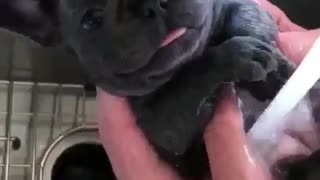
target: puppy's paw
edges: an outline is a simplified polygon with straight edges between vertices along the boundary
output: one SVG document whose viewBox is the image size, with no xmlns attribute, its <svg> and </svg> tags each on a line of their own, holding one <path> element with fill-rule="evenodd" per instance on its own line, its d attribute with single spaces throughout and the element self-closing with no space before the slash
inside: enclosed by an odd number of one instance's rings
<svg viewBox="0 0 320 180">
<path fill-rule="evenodd" d="M 251 37 L 245 36 L 240 36 L 238 37 L 234 37 L 226 41 L 218 47 L 218 54 L 221 59 L 220 61 L 227 61 L 224 63 L 229 63 L 228 66 L 229 69 L 228 72 L 231 75 L 227 75 L 230 80 L 237 81 L 244 81 L 242 80 L 251 81 L 258 81 L 265 80 L 268 74 L 273 71 L 277 69 L 278 65 L 278 59 L 282 57 L 275 53 L 275 47 L 274 47 L 259 40 Z"/>
<path fill-rule="evenodd" d="M 273 99 L 279 91 L 287 81 L 294 71 L 296 67 L 294 64 L 287 60 L 282 58 L 278 58 L 277 61 L 278 66 L 276 70 L 269 72 L 265 80 L 251 82 L 249 81 L 240 81 L 239 83 L 240 87 L 244 88 L 250 91 L 250 92 L 257 100 L 261 101 L 265 101 Z"/>
</svg>

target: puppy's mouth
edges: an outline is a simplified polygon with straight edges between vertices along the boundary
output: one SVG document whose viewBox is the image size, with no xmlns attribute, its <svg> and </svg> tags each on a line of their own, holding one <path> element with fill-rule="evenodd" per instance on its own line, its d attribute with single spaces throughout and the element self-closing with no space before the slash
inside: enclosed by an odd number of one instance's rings
<svg viewBox="0 0 320 180">
<path fill-rule="evenodd" d="M 194 34 L 198 33 L 198 30 L 196 29 L 184 27 L 179 27 L 167 32 L 163 37 L 153 55 L 149 60 L 147 64 L 138 68 L 133 71 L 124 73 L 116 73 L 113 78 L 108 78 L 109 85 L 105 83 L 105 78 L 101 78 L 101 86 L 108 90 L 111 93 L 122 96 L 138 96 L 145 95 L 155 90 L 162 85 L 169 81 L 174 74 L 176 70 L 179 66 L 184 61 L 185 57 L 189 57 L 189 55 L 184 55 L 180 56 L 180 54 L 177 55 L 176 49 L 180 49 L 181 44 L 192 44 Z"/>
<path fill-rule="evenodd" d="M 165 37 L 160 46 L 160 48 L 164 47 L 170 44 L 174 41 L 178 39 L 184 35 L 187 31 L 187 28 L 183 27 L 175 29 L 171 31 L 169 31 L 169 32 Z"/>
</svg>

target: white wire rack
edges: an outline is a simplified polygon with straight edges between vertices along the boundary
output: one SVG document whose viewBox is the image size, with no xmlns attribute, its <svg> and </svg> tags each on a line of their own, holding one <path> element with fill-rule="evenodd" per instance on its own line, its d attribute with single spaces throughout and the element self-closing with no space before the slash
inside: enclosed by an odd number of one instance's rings
<svg viewBox="0 0 320 180">
<path fill-rule="evenodd" d="M 80 85 L 82 81 L 76 59 L 64 53 L 66 50 L 46 49 L 36 50 L 29 40 L 8 32 L 1 30 L 0 35 L 0 180 L 33 180 L 37 179 L 37 174 L 40 167 L 41 158 L 56 138 L 60 138 L 65 132 L 85 126 L 95 125 L 95 98 L 89 98 L 86 94 L 83 85 Z M 60 84 L 52 83 L 39 83 L 42 82 L 64 82 Z M 76 84 L 64 84 L 67 82 L 71 82 Z"/>
<path fill-rule="evenodd" d="M 94 118 L 95 98 L 87 98 L 83 86 L 79 85 L 58 84 L 48 83 L 15 82 L 7 81 L 0 81 L 0 170 L 1 180 L 35 180 L 37 171 L 40 167 L 39 166 L 41 156 L 54 139 L 64 132 L 77 127 L 95 124 Z"/>
</svg>

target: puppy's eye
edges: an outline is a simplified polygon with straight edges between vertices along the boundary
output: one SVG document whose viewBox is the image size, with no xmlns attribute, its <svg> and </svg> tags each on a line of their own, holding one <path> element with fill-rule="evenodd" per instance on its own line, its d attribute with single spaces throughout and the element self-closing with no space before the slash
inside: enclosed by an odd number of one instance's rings
<svg viewBox="0 0 320 180">
<path fill-rule="evenodd" d="M 83 29 L 91 31 L 92 30 L 96 30 L 102 27 L 103 26 L 104 18 L 104 11 L 101 9 L 91 9 L 87 11 L 86 12 L 82 18 L 81 23 Z"/>
<path fill-rule="evenodd" d="M 168 8 L 168 0 L 160 0 L 160 4 L 161 8 L 166 9 Z"/>
</svg>

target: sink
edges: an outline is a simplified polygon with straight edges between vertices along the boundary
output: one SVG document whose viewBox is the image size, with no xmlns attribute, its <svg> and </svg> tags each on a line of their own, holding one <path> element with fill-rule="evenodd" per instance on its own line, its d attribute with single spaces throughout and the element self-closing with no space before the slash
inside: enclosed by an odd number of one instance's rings
<svg viewBox="0 0 320 180">
<path fill-rule="evenodd" d="M 85 158 L 79 156 L 79 152 L 96 154 L 97 159 L 105 159 L 104 163 L 108 162 L 106 155 L 102 153 L 102 147 L 99 141 L 95 118 L 95 107 L 96 103 L 94 94 L 87 88 L 88 79 L 78 63 L 76 58 L 61 48 L 41 48 L 27 39 L 6 31 L 1 31 L 0 34 L 0 176 L 1 180 L 51 180 L 51 173 L 57 177 L 63 173 L 79 172 L 74 170 L 87 167 Z M 78 152 L 78 157 L 84 161 L 71 167 L 70 172 L 63 172 L 57 170 L 53 173 L 53 167 L 59 166 L 66 167 L 71 162 L 64 160 L 76 156 Z M 88 168 L 80 171 L 79 173 L 89 172 Z M 64 152 L 69 150 L 69 154 Z M 107 170 L 111 172 L 111 167 Z M 90 135 L 87 134 L 90 129 Z M 108 168 L 108 164 L 104 167 Z"/>
</svg>

